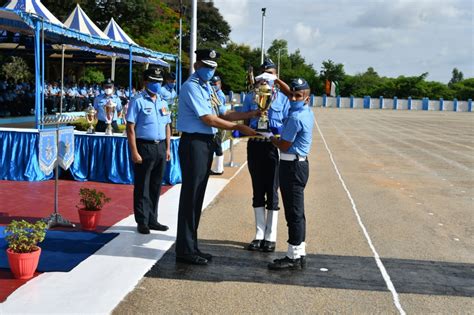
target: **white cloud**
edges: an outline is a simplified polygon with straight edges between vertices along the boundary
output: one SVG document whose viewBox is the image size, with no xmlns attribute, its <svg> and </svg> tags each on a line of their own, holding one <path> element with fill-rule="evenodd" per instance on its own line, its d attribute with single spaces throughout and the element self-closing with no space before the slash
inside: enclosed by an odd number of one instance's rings
<svg viewBox="0 0 474 315">
<path fill-rule="evenodd" d="M 301 22 L 298 22 L 294 27 L 294 34 L 298 43 L 301 44 L 306 45 L 310 45 L 312 41 L 320 37 L 320 32 L 319 28 L 317 28 L 313 29 L 312 27 L 305 24 Z"/>
</svg>

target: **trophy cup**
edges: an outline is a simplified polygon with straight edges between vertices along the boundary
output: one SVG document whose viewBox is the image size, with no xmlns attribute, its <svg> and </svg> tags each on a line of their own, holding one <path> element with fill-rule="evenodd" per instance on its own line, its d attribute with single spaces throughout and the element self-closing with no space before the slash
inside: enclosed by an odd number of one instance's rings
<svg viewBox="0 0 474 315">
<path fill-rule="evenodd" d="M 104 106 L 105 117 L 106 121 L 107 127 L 105 131 L 105 135 L 113 135 L 113 129 L 111 125 L 112 123 L 115 112 L 116 105 L 110 98 L 109 100 Z"/>
<path fill-rule="evenodd" d="M 269 125 L 268 114 L 268 110 L 271 104 L 272 100 L 272 88 L 266 83 L 259 85 L 255 90 L 255 101 L 261 111 L 261 116 L 258 121 L 257 126 L 257 131 L 266 132 L 270 132 Z"/>
<path fill-rule="evenodd" d="M 85 112 L 86 116 L 86 119 L 89 124 L 89 128 L 87 130 L 87 134 L 94 134 L 95 132 L 93 124 L 94 124 L 96 118 L 96 114 L 97 112 L 91 104 L 89 104 L 89 105 Z"/>
</svg>

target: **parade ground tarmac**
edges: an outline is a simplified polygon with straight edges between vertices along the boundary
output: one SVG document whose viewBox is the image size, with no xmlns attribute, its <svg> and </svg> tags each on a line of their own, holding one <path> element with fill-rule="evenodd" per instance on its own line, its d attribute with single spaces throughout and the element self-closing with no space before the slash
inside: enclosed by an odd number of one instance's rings
<svg viewBox="0 0 474 315">
<path fill-rule="evenodd" d="M 253 238 L 255 231 L 251 198 L 251 182 L 245 162 L 245 140 L 235 147 L 235 159 L 242 168 L 226 168 L 223 178 L 232 179 L 203 212 L 199 232 L 201 250 L 215 255 L 209 266 L 191 266 L 175 263 L 174 247 L 170 248 L 114 310 L 113 314 L 318 314 L 327 313 L 350 314 L 463 314 L 474 313 L 474 240 L 473 236 L 474 184 L 474 115 L 470 113 L 415 111 L 336 109 L 318 108 L 314 110 L 317 123 L 313 133 L 313 147 L 309 158 L 310 176 L 305 192 L 308 268 L 302 271 L 270 272 L 265 265 L 274 258 L 283 256 L 287 248 L 287 233 L 283 210 L 280 214 L 277 251 L 273 253 L 250 252 L 243 249 Z"/>
</svg>

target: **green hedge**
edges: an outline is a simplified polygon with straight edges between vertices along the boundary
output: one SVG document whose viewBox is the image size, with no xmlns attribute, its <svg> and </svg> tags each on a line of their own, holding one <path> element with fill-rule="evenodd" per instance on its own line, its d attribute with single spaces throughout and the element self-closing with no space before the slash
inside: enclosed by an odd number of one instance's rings
<svg viewBox="0 0 474 315">
<path fill-rule="evenodd" d="M 87 131 L 88 127 L 89 129 L 89 124 L 86 119 L 82 117 L 71 123 L 68 125 L 76 127 L 75 128 L 75 130 L 82 131 Z M 126 129 L 126 126 L 121 124 L 118 124 L 119 131 L 122 132 Z M 95 128 L 95 123 L 94 126 Z"/>
</svg>

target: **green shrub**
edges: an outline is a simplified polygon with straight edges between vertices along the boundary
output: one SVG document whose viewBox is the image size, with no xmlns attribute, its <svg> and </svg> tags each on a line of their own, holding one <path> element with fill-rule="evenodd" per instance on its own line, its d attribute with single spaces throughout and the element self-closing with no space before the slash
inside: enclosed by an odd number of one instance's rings
<svg viewBox="0 0 474 315">
<path fill-rule="evenodd" d="M 13 220 L 5 229 L 6 240 L 10 249 L 16 253 L 27 253 L 34 252 L 38 248 L 37 244 L 43 241 L 45 237 L 47 228 L 47 224 L 43 221 L 38 221 L 35 223 L 30 223 L 24 220 L 16 221 L 18 220 Z"/>
<path fill-rule="evenodd" d="M 80 199 L 80 205 L 82 205 L 84 210 L 95 211 L 101 210 L 104 205 L 109 202 L 110 202 L 111 199 L 107 197 L 104 193 L 95 189 L 81 188 L 79 193 Z"/>
</svg>

